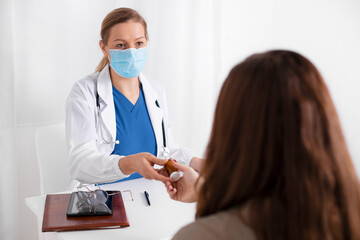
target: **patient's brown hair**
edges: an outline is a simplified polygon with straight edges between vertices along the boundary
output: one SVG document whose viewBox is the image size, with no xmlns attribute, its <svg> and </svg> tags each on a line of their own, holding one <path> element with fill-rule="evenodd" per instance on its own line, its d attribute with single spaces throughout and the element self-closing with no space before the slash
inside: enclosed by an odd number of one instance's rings
<svg viewBox="0 0 360 240">
<path fill-rule="evenodd" d="M 253 55 L 233 68 L 223 85 L 217 104 L 211 137 L 208 144 L 205 163 L 201 175 L 205 181 L 201 187 L 198 198 L 197 217 L 202 217 L 237 206 L 247 206 L 249 215 L 241 219 L 255 231 L 257 239 L 305 239 L 310 240 L 329 239 L 360 239 L 360 196 L 359 183 L 343 136 L 338 117 L 328 90 L 319 72 L 309 60 L 295 52 L 278 50 Z"/>
</svg>

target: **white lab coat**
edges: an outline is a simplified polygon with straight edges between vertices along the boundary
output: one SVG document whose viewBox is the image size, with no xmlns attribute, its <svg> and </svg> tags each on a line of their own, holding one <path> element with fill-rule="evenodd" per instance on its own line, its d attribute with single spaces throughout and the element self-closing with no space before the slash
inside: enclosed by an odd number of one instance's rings
<svg viewBox="0 0 360 240">
<path fill-rule="evenodd" d="M 100 72 L 94 73 L 76 82 L 68 96 L 66 103 L 66 136 L 70 159 L 69 160 L 69 169 L 71 177 L 83 183 L 92 183 L 109 182 L 118 180 L 128 176 L 121 171 L 118 166 L 118 160 L 125 156 L 112 155 L 115 146 L 116 132 L 116 126 L 115 111 L 109 67 L 108 65 Z M 144 75 L 140 73 L 139 78 L 142 85 L 146 104 L 156 138 L 158 156 L 163 146 L 162 119 L 164 118 L 167 147 L 170 149 L 170 156 L 188 166 L 193 155 L 190 150 L 177 146 L 173 141 L 171 128 L 169 124 L 168 112 L 166 98 L 164 89 L 157 83 L 148 81 Z M 99 95 L 100 112 L 101 116 L 100 125 L 102 129 L 102 135 L 98 125 L 98 119 L 96 97 L 97 91 Z M 104 142 L 103 138 L 107 141 L 112 141 L 111 145 Z M 156 106 L 156 99 L 161 107 Z"/>
</svg>

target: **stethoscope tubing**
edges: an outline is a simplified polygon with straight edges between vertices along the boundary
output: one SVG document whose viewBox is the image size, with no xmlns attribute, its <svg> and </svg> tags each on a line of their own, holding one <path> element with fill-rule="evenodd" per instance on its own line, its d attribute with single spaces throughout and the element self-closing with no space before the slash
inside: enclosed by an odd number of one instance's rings
<svg viewBox="0 0 360 240">
<path fill-rule="evenodd" d="M 103 140 L 106 144 L 110 144 L 113 143 L 118 144 L 119 142 L 117 139 L 115 142 L 111 140 L 109 141 L 105 140 L 100 122 L 101 117 L 100 110 L 99 94 L 97 92 L 96 97 L 97 119 L 97 125 L 99 129 L 100 127 L 100 133 Z M 166 136 L 165 129 L 164 118 L 162 118 L 162 128 L 163 144 L 163 148 L 166 149 L 167 147 Z M 158 108 L 160 108 L 160 106 L 157 100 L 156 99 L 155 103 Z"/>
</svg>

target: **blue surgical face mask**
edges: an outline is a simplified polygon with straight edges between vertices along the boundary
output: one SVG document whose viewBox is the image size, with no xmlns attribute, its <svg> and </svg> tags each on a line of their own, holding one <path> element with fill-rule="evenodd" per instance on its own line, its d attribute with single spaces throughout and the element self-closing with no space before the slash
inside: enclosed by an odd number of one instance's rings
<svg viewBox="0 0 360 240">
<path fill-rule="evenodd" d="M 115 49 L 109 49 L 111 60 L 110 65 L 117 74 L 121 76 L 126 78 L 130 78 L 137 77 L 144 67 L 147 59 L 147 47 L 139 48 L 138 49 L 132 48 L 123 50 Z"/>
</svg>

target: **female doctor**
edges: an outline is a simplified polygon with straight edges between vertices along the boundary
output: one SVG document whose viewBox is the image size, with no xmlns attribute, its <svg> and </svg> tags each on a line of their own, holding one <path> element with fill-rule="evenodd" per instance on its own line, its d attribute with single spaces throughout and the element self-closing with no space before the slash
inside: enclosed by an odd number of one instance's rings
<svg viewBox="0 0 360 240">
<path fill-rule="evenodd" d="M 127 8 L 118 8 L 109 13 L 102 22 L 100 46 L 104 56 L 94 73 L 75 83 L 66 101 L 66 133 L 70 159 L 69 167 L 72 178 L 84 183 L 100 183 L 111 182 L 123 179 L 131 179 L 141 177 L 163 181 L 170 181 L 168 177 L 160 174 L 153 164 L 164 165 L 167 158 L 172 158 L 197 169 L 201 160 L 193 156 L 191 152 L 176 145 L 172 139 L 168 118 L 167 104 L 164 89 L 158 84 L 149 80 L 141 73 L 147 59 L 147 45 L 148 37 L 146 21 L 134 10 Z"/>
</svg>

